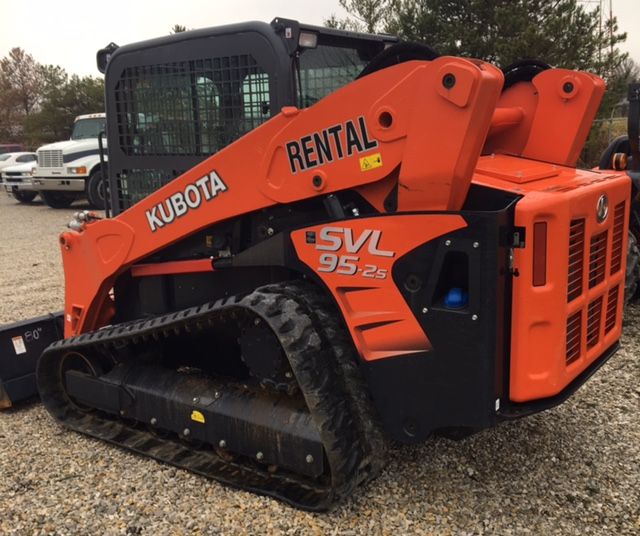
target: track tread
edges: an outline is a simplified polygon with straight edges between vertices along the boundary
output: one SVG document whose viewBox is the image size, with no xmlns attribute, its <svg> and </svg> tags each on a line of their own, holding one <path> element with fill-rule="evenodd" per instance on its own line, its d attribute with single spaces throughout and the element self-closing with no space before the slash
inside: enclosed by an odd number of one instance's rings
<svg viewBox="0 0 640 536">
<path fill-rule="evenodd" d="M 149 319 L 136 320 L 54 343 L 43 354 L 38 365 L 37 378 L 41 397 L 48 410 L 59 422 L 72 429 L 151 457 L 204 475 L 238 488 L 275 497 L 300 508 L 317 511 L 327 509 L 347 496 L 359 485 L 377 475 L 383 469 L 384 443 L 374 410 L 358 367 L 356 351 L 333 303 L 314 286 L 304 282 L 287 282 L 260 287 L 244 297 L 232 297 Z M 59 366 L 65 353 L 72 350 L 97 351 L 103 354 L 126 353 L 128 347 L 151 337 L 155 339 L 170 332 L 186 334 L 230 318 L 243 319 L 250 315 L 262 317 L 279 339 L 322 440 L 330 471 L 325 477 L 313 480 L 287 472 L 270 473 L 266 468 L 248 460 L 244 463 L 223 459 L 213 449 L 196 448 L 174 438 L 161 438 L 149 431 L 95 412 L 89 414 L 79 411 L 64 394 Z"/>
</svg>

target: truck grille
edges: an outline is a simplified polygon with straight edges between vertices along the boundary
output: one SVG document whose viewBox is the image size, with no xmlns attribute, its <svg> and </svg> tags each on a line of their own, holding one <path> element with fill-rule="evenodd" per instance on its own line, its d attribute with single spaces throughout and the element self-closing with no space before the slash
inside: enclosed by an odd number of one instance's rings
<svg viewBox="0 0 640 536">
<path fill-rule="evenodd" d="M 575 303 L 580 309 L 569 314 L 566 323 L 566 344 L 565 359 L 566 365 L 572 364 L 597 345 L 603 336 L 609 333 L 616 326 L 620 285 L 609 288 L 605 285 L 601 285 L 607 278 L 620 272 L 622 267 L 625 221 L 625 201 L 614 206 L 613 223 L 609 229 L 595 233 L 587 241 L 585 235 L 585 219 L 573 219 L 569 227 L 569 247 L 567 304 Z M 585 288 L 584 266 L 588 257 L 588 280 Z M 588 242 L 589 251 L 585 249 Z M 599 285 L 605 287 L 598 290 Z"/>
<path fill-rule="evenodd" d="M 41 150 L 37 152 L 38 166 L 45 168 L 54 168 L 63 166 L 63 156 L 61 150 Z"/>
</svg>

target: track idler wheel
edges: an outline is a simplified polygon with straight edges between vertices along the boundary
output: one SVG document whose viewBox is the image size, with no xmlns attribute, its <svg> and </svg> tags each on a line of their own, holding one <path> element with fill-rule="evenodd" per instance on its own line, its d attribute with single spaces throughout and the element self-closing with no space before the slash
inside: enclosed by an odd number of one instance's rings
<svg viewBox="0 0 640 536">
<path fill-rule="evenodd" d="M 58 376 L 64 388 L 65 395 L 76 408 L 82 411 L 88 412 L 94 409 L 77 398 L 69 394 L 67 383 L 67 372 L 74 371 L 96 378 L 102 375 L 105 371 L 100 359 L 91 354 L 91 352 L 82 353 L 78 351 L 65 352 L 59 362 Z"/>
</svg>

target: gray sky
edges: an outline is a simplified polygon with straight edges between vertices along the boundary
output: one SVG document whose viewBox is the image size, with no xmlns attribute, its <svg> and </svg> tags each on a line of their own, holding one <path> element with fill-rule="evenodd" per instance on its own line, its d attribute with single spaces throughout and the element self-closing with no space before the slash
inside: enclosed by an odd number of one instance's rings
<svg viewBox="0 0 640 536">
<path fill-rule="evenodd" d="M 95 65 L 95 52 L 112 41 L 120 45 L 168 34 L 173 24 L 181 24 L 191 29 L 250 20 L 270 21 L 277 16 L 296 19 L 313 24 L 321 24 L 331 13 L 344 14 L 337 0 L 94 0 L 0 0 L 0 57 L 4 57 L 11 48 L 18 46 L 26 50 L 40 63 L 60 65 L 70 73 L 85 75 L 98 75 Z M 640 64 L 640 0 L 613 0 L 613 8 L 621 29 L 628 33 L 627 43 L 622 47 Z"/>
</svg>

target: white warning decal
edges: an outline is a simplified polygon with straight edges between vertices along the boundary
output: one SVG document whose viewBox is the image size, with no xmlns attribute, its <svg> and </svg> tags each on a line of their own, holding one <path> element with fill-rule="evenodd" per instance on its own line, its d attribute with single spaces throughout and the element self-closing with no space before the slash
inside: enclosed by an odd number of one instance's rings
<svg viewBox="0 0 640 536">
<path fill-rule="evenodd" d="M 22 339 L 22 336 L 17 336 L 12 338 L 12 342 L 17 356 L 18 355 L 23 354 L 27 352 L 23 337 Z"/>
</svg>

